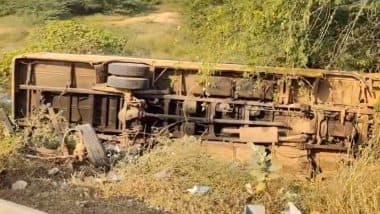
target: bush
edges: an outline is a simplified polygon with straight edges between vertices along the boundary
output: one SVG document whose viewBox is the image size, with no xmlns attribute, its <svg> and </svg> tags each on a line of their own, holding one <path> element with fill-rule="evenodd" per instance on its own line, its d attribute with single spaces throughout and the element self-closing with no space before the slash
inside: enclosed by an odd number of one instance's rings
<svg viewBox="0 0 380 214">
<path fill-rule="evenodd" d="M 90 54 L 120 54 L 124 53 L 127 42 L 126 38 L 114 36 L 113 34 L 107 31 L 89 26 L 73 21 L 49 21 L 45 26 L 34 31 L 32 31 L 28 39 L 29 48 L 33 50 L 71 53 Z"/>
<path fill-rule="evenodd" d="M 136 13 L 151 9 L 154 5 L 160 2 L 157 0 L 47 0 L 0 0 L 0 16 L 15 14 L 21 14 L 35 15 L 45 19 L 57 19 L 68 18 L 74 16 L 98 13 L 107 13 L 130 14 Z"/>
<path fill-rule="evenodd" d="M 184 2 L 188 23 L 196 41 L 199 41 L 200 46 L 205 48 L 204 52 L 209 53 L 212 49 L 212 55 L 216 55 L 216 59 L 220 61 L 230 61 L 260 65 L 299 67 L 311 67 L 324 68 L 329 67 L 341 69 L 373 71 L 378 70 L 380 65 L 378 52 L 379 42 L 379 17 L 380 2 L 372 0 L 366 1 L 342 0 L 344 1 L 312 0 L 304 1 L 298 0 L 294 1 L 278 0 L 259 1 L 243 0 L 197 0 Z"/>
<path fill-rule="evenodd" d="M 123 37 L 114 35 L 110 32 L 84 25 L 74 21 L 49 21 L 45 26 L 32 31 L 28 37 L 26 47 L 23 49 L 5 53 L 3 53 L 0 62 L 0 73 L 3 78 L 8 76 L 13 57 L 24 53 L 33 52 L 40 52 L 44 51 L 49 52 L 70 53 L 87 54 L 123 54 L 127 53 L 126 49 L 127 39 Z"/>
</svg>

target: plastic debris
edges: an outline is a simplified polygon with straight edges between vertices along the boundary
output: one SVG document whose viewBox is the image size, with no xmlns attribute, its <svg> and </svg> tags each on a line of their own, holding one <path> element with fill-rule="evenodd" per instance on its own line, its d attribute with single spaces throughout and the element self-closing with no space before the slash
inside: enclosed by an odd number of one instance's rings
<svg viewBox="0 0 380 214">
<path fill-rule="evenodd" d="M 254 192 L 251 184 L 250 183 L 246 183 L 248 184 L 245 184 L 246 191 L 250 194 L 254 194 Z"/>
<path fill-rule="evenodd" d="M 107 179 L 108 181 L 116 183 L 121 181 L 125 178 L 124 177 L 120 175 L 116 172 L 112 171 L 110 171 L 107 176 Z"/>
<path fill-rule="evenodd" d="M 260 204 L 248 204 L 250 205 L 246 205 L 244 210 L 243 214 L 263 214 L 267 213 L 265 211 L 265 206 Z"/>
<path fill-rule="evenodd" d="M 186 190 L 192 194 L 204 195 L 204 194 L 208 193 L 211 189 L 210 187 L 206 186 L 201 186 L 195 185 L 193 188 L 189 189 Z"/>
</svg>

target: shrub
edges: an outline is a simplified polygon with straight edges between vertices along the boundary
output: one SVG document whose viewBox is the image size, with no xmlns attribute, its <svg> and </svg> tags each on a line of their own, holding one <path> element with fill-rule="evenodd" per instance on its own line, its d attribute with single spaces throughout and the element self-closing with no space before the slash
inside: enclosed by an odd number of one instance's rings
<svg viewBox="0 0 380 214">
<path fill-rule="evenodd" d="M 372 71 L 378 70 L 380 65 L 378 52 L 379 42 L 379 17 L 380 2 L 372 0 L 364 1 L 345 0 L 341 1 L 317 0 L 300 1 L 273 0 L 263 1 L 239 0 L 197 0 L 193 1 L 185 1 L 184 5 L 187 16 L 187 21 L 196 41 L 199 41 L 200 46 L 206 48 L 202 52 L 210 53 L 209 49 L 218 61 L 230 61 L 260 65 L 299 67 L 315 67 L 322 68 L 329 67 L 350 70 L 355 69 L 359 70 Z"/>
<path fill-rule="evenodd" d="M 7 132 L 3 123 L 0 123 L 0 143 L 1 147 L 0 152 L 0 172 L 1 172 L 5 169 L 6 169 L 11 159 L 14 159 L 18 153 L 18 150 L 21 148 L 22 144 L 19 137 L 10 136 Z"/>
<path fill-rule="evenodd" d="M 123 37 L 114 35 L 110 32 L 101 29 L 97 29 L 74 21 L 49 21 L 46 25 L 31 32 L 27 40 L 27 44 L 25 48 L 20 50 L 16 50 L 11 52 L 3 53 L 0 62 L 0 73 L 2 78 L 7 77 L 14 56 L 29 52 L 39 52 L 43 51 L 50 52 L 73 53 L 88 54 L 122 54 L 126 53 L 126 49 L 127 39 Z"/>
<path fill-rule="evenodd" d="M 108 13 L 131 14 L 140 12 L 151 9 L 154 5 L 160 2 L 157 0 L 47 0 L 0 0 L 0 16 L 9 15 L 18 13 L 38 16 L 44 19 L 57 19 L 68 18 L 74 16 L 98 13 Z"/>
<path fill-rule="evenodd" d="M 60 52 L 71 53 L 94 54 L 119 54 L 124 53 L 127 42 L 125 38 L 115 36 L 111 33 L 107 31 L 89 26 L 73 21 L 49 21 L 45 26 L 34 31 L 32 31 L 28 39 L 29 48 L 35 50 Z"/>
</svg>

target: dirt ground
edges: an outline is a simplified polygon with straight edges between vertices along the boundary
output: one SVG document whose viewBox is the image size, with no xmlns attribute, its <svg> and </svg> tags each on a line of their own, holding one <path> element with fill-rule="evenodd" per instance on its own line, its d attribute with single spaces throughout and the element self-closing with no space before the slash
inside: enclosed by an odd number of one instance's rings
<svg viewBox="0 0 380 214">
<path fill-rule="evenodd" d="M 158 214 L 164 212 L 148 206 L 143 203 L 133 199 L 127 196 L 115 198 L 101 198 L 97 192 L 93 189 L 85 187 L 79 187 L 70 184 L 71 175 L 67 169 L 60 168 L 60 171 L 55 175 L 48 175 L 48 170 L 58 166 L 53 164 L 42 164 L 38 162 L 32 162 L 24 169 L 12 169 L 1 173 L 0 178 L 0 198 L 11 201 L 49 213 L 63 213 L 67 214 L 76 213 L 137 213 Z M 23 190 L 12 190 L 11 187 L 16 180 L 25 180 L 29 185 Z"/>
<path fill-rule="evenodd" d="M 0 173 L 0 198 L 11 201 L 49 213 L 140 213 L 157 214 L 165 212 L 153 207 L 151 207 L 127 195 L 122 194 L 117 197 L 103 198 L 104 196 L 96 186 L 91 185 L 106 174 L 99 169 L 95 169 L 89 163 L 83 163 L 79 165 L 74 165 L 70 162 L 50 162 L 20 157 L 11 162 L 11 166 L 7 170 Z M 302 155 L 293 153 L 295 151 L 284 148 L 277 151 L 276 156 L 287 156 L 286 160 L 282 159 L 281 163 L 288 163 L 283 168 L 281 175 L 286 176 L 290 174 L 299 177 L 305 177 L 307 169 L 300 170 L 298 161 L 300 162 Z M 222 155 L 224 159 L 236 156 L 247 160 L 252 156 L 248 153 L 249 149 L 244 147 L 235 148 L 235 155 L 228 153 L 230 150 L 225 148 L 221 151 L 209 146 L 206 149 L 207 153 L 212 154 L 217 159 Z M 19 180 L 27 181 L 28 185 L 24 190 L 11 190 L 12 184 Z M 57 173 L 51 174 L 48 172 L 55 168 L 59 169 Z M 295 157 L 300 157 L 295 159 L 289 158 L 291 154 Z M 80 181 L 80 185 L 75 181 Z"/>
</svg>

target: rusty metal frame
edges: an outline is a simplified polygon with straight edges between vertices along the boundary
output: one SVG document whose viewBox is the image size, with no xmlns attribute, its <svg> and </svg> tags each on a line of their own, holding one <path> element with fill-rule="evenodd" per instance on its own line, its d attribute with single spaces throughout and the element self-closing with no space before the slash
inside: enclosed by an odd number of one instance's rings
<svg viewBox="0 0 380 214">
<path fill-rule="evenodd" d="M 85 120 L 90 123 L 99 125 L 95 128 L 98 132 L 121 133 L 121 122 L 114 116 L 121 108 L 123 91 L 110 87 L 96 81 L 94 87 L 84 88 L 79 88 L 74 84 L 77 77 L 75 63 L 84 63 L 90 65 L 89 72 L 95 71 L 96 75 L 105 74 L 107 64 L 114 62 L 140 63 L 150 66 L 153 77 L 151 83 L 152 88 L 146 90 L 134 91 L 133 95 L 149 104 L 153 100 L 158 100 L 163 112 L 144 112 L 143 117 L 160 118 L 164 127 L 171 121 L 187 121 L 200 123 L 206 126 L 204 132 L 209 132 L 205 137 L 209 139 L 229 139 L 233 141 L 238 141 L 234 138 L 217 136 L 214 130 L 218 129 L 217 125 L 230 126 L 239 126 L 248 127 L 252 126 L 265 127 L 278 127 L 288 130 L 292 129 L 290 118 L 302 116 L 303 106 L 290 100 L 293 80 L 300 78 L 310 86 L 310 93 L 313 98 L 317 90 L 320 79 L 339 78 L 349 78 L 360 83 L 361 94 L 365 95 L 364 103 L 356 104 L 336 105 L 329 103 L 317 104 L 314 99 L 307 110 L 312 113 L 321 112 L 325 115 L 331 117 L 338 114 L 340 122 L 343 126 L 345 122 L 345 115 L 350 114 L 363 116 L 369 124 L 375 112 L 372 106 L 368 104 L 373 98 L 376 90 L 373 86 L 373 81 L 380 81 L 380 76 L 345 72 L 310 69 L 295 69 L 260 66 L 256 67 L 244 65 L 224 64 L 211 64 L 212 69 L 218 71 L 218 77 L 226 77 L 232 80 L 238 75 L 247 72 L 273 74 L 272 81 L 278 81 L 278 77 L 283 77 L 284 81 L 280 93 L 283 99 L 280 103 L 236 97 L 223 97 L 223 94 L 209 97 L 201 94 L 189 96 L 188 92 L 182 90 L 187 80 L 187 74 L 194 74 L 202 68 L 201 63 L 146 59 L 123 57 L 117 57 L 82 55 L 50 54 L 37 53 L 18 57 L 15 61 L 12 84 L 13 96 L 21 91 L 25 91 L 25 98 L 12 97 L 14 99 L 26 99 L 16 105 L 25 101 L 26 117 L 30 114 L 31 106 L 38 106 L 40 102 L 39 98 L 47 92 L 52 93 L 57 93 L 68 99 L 65 108 L 68 112 L 68 120 L 73 121 L 73 105 L 81 115 L 79 103 L 74 106 L 73 100 L 75 99 L 79 102 L 79 97 L 86 97 L 88 109 Z M 42 64 L 47 62 L 65 62 L 70 64 L 70 77 L 66 87 L 56 87 L 33 84 L 32 79 L 34 64 Z M 164 89 L 157 89 L 156 85 L 165 74 L 171 75 L 176 73 L 180 70 L 180 88 L 179 93 L 173 93 L 169 87 Z M 185 101 L 192 101 L 196 104 L 206 103 L 207 113 L 201 116 L 195 110 L 194 115 L 182 115 L 181 107 Z M 217 116 L 216 107 L 218 103 L 225 103 L 236 107 L 240 112 L 235 112 L 236 115 Z M 306 149 L 324 150 L 328 149 L 337 150 L 343 149 L 334 145 L 319 145 L 307 144 Z M 268 115 L 269 120 L 251 119 L 256 117 L 250 115 L 252 106 Z M 15 82 L 15 78 L 18 72 L 26 72 L 26 81 L 20 84 Z M 18 64 L 25 64 L 27 68 L 23 71 L 19 71 Z M 286 121 L 274 121 L 279 116 L 286 118 Z M 371 123 L 367 126 L 362 125 L 364 129 L 370 129 Z M 236 76 L 227 76 L 232 72 Z M 14 105 L 14 110 L 21 107 Z M 309 82 L 309 79 L 314 79 L 314 82 Z M 371 82 L 367 83 L 368 77 Z"/>
</svg>

